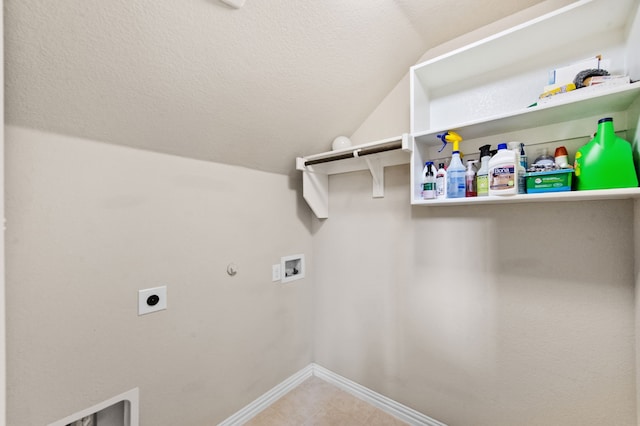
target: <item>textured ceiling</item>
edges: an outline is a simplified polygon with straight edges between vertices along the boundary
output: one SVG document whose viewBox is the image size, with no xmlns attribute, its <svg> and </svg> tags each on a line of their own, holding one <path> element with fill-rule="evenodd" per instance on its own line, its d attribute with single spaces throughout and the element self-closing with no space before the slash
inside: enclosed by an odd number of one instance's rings
<svg viewBox="0 0 640 426">
<path fill-rule="evenodd" d="M 351 135 L 427 49 L 540 2 L 536 0 L 268 0 L 247 0 L 242 9 L 234 9 L 217 0 L 5 0 L 5 90 L 7 123 L 112 143 L 285 174 L 294 170 L 294 157 L 328 150 L 335 135 Z"/>
</svg>

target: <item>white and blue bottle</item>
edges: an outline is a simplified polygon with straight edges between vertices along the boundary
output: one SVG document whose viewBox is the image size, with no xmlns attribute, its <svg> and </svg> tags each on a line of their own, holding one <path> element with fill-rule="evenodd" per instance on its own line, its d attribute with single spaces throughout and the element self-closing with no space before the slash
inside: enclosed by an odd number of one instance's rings
<svg viewBox="0 0 640 426">
<path fill-rule="evenodd" d="M 465 177 L 466 170 L 460 158 L 460 154 L 458 150 L 454 150 L 452 156 L 451 163 L 447 171 L 447 198 L 465 198 L 466 194 L 465 193 L 466 186 Z"/>
</svg>

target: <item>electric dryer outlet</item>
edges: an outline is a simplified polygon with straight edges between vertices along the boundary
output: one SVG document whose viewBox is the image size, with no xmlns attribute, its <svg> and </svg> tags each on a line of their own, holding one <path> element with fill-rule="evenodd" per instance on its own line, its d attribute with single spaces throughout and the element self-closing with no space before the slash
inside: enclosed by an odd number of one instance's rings
<svg viewBox="0 0 640 426">
<path fill-rule="evenodd" d="M 161 286 L 152 288 L 144 289 L 138 291 L 138 316 L 143 315 L 167 309 L 167 286 Z"/>
</svg>

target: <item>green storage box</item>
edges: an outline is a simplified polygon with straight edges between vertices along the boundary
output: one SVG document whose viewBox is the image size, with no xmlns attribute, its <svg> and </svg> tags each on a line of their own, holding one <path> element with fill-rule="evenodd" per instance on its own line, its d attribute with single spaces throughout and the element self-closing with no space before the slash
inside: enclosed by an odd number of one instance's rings
<svg viewBox="0 0 640 426">
<path fill-rule="evenodd" d="M 574 171 L 573 169 L 558 169 L 560 170 L 555 170 L 536 172 L 529 172 L 524 175 L 526 179 L 526 193 L 532 193 L 555 192 L 571 191 L 572 179 Z"/>
</svg>

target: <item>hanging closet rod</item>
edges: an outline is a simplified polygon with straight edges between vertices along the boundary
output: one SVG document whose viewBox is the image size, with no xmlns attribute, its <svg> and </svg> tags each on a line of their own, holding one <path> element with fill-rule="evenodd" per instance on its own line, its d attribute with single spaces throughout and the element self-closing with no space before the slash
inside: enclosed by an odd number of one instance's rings
<svg viewBox="0 0 640 426">
<path fill-rule="evenodd" d="M 401 140 L 368 148 L 358 148 L 346 153 L 337 153 L 334 155 L 328 155 L 327 157 L 305 161 L 304 164 L 306 166 L 340 160 L 344 159 L 355 158 L 378 153 L 383 152 L 390 151 L 402 148 L 402 140 Z"/>
</svg>

